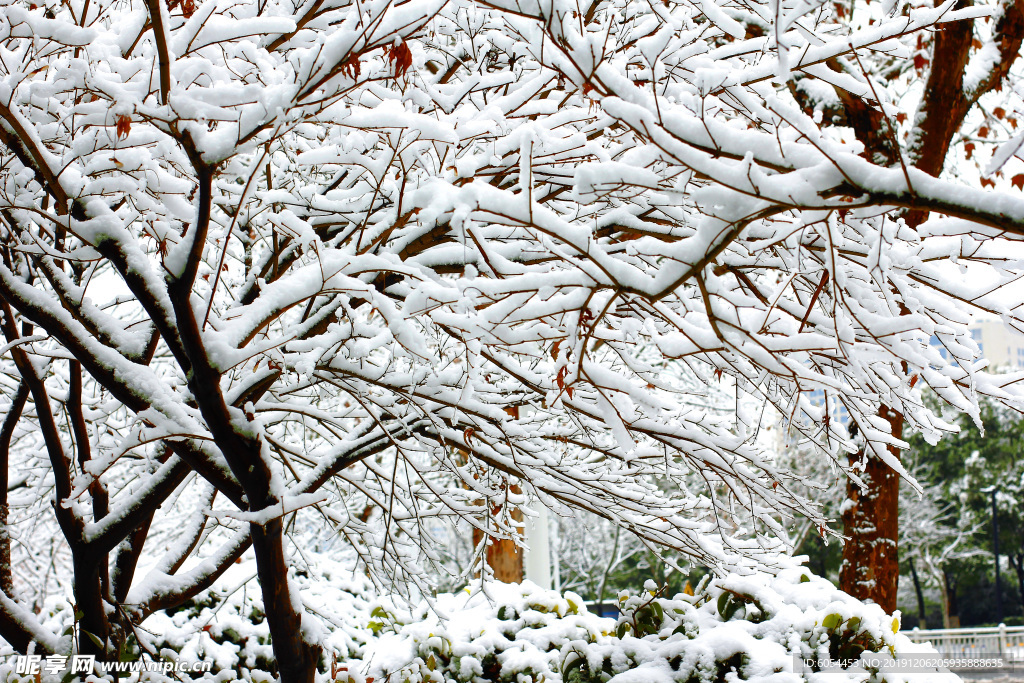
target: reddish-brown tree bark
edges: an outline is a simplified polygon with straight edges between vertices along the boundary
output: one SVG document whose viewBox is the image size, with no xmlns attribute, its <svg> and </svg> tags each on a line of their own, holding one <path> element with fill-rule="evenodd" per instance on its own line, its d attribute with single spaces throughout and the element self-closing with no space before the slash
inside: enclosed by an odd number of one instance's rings
<svg viewBox="0 0 1024 683">
<path fill-rule="evenodd" d="M 485 562 L 492 570 L 495 579 L 505 583 L 521 583 L 524 577 L 524 554 L 513 539 L 495 538 L 488 538 L 488 544 L 485 550 Z M 484 540 L 484 533 L 480 530 L 474 528 L 473 533 L 474 547 Z M 512 513 L 513 519 L 518 522 L 522 522 L 522 513 L 517 510 Z"/>
<path fill-rule="evenodd" d="M 888 465 L 876 457 L 868 457 L 861 477 L 866 485 L 864 490 L 850 479 L 847 484 L 847 500 L 842 515 L 845 533 L 848 537 L 843 549 L 843 560 L 840 570 L 840 588 L 858 599 L 874 601 L 889 613 L 895 610 L 899 575 L 898 552 L 898 511 L 899 475 Z M 879 414 L 889 422 L 893 435 L 902 435 L 904 419 L 901 414 L 883 407 Z M 889 451 L 897 458 L 900 454 L 899 448 L 889 447 Z M 851 457 L 851 465 L 863 457 L 859 453 Z"/>
</svg>

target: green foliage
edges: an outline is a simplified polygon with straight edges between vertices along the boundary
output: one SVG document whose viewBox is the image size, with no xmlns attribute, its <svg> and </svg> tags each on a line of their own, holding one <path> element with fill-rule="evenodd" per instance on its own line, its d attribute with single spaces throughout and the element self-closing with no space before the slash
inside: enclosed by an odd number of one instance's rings
<svg viewBox="0 0 1024 683">
<path fill-rule="evenodd" d="M 172 616 L 178 612 L 185 611 L 191 617 L 197 617 L 206 609 L 212 609 L 219 603 L 219 596 L 213 591 L 207 591 L 194 598 L 187 600 L 176 607 L 167 609 L 165 612 Z"/>
<path fill-rule="evenodd" d="M 821 625 L 827 631 L 828 647 L 830 658 L 834 660 L 855 661 L 866 651 L 877 651 L 883 649 L 883 643 L 872 636 L 869 632 L 861 630 L 862 619 L 855 616 L 847 618 L 838 613 L 829 613 L 822 621 Z M 893 619 L 893 633 L 898 632 L 898 620 Z"/>
</svg>

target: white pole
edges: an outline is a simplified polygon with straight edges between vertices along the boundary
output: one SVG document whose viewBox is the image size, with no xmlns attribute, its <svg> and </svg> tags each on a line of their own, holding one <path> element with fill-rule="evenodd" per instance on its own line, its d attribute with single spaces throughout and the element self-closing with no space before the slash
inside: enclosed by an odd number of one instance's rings
<svg viewBox="0 0 1024 683">
<path fill-rule="evenodd" d="M 560 569 L 560 547 L 559 526 L 557 518 L 552 526 L 549 522 L 549 527 L 552 537 L 549 545 L 552 549 L 553 557 L 553 567 L 554 577 L 553 575 L 554 590 L 561 592 Z"/>
<path fill-rule="evenodd" d="M 531 581 L 544 589 L 551 589 L 552 585 L 550 562 L 550 546 L 548 526 L 549 522 L 548 512 L 546 507 L 539 505 L 535 516 L 527 516 L 525 520 L 525 535 L 528 548 L 525 551 L 524 562 L 525 578 Z"/>
</svg>

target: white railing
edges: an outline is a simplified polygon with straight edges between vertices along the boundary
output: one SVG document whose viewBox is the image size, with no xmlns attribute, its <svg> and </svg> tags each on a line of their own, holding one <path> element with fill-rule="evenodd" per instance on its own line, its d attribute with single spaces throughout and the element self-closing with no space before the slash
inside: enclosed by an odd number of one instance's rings
<svg viewBox="0 0 1024 683">
<path fill-rule="evenodd" d="M 999 655 L 1008 663 L 1024 663 L 1024 626 L 1011 626 L 1001 625 L 997 627 L 979 628 L 939 629 L 922 630 L 917 628 L 904 632 L 914 643 L 930 643 L 943 657 L 956 658 L 975 658 L 985 656 Z"/>
</svg>

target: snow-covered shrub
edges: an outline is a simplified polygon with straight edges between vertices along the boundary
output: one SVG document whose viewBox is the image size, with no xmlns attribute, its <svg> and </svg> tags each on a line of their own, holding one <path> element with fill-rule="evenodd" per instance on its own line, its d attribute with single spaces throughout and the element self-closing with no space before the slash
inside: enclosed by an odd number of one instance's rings
<svg viewBox="0 0 1024 683">
<path fill-rule="evenodd" d="M 220 680 L 233 680 L 227 675 L 232 674 L 242 681 L 261 680 L 265 674 L 275 678 L 277 673 L 261 593 L 256 585 L 251 583 L 207 591 L 177 610 L 154 614 L 145 624 L 150 635 L 142 637 L 145 650 L 163 657 L 188 662 L 213 660 L 213 674 Z M 370 613 L 369 581 L 347 570 L 321 567 L 315 579 L 302 569 L 292 575 L 293 584 L 301 590 L 305 609 L 315 615 L 328 628 L 322 640 L 325 650 L 321 669 L 329 669 L 332 661 L 361 657 L 367 642 L 374 637 L 366 616 Z M 256 569 L 250 561 L 245 567 L 253 574 Z"/>
<path fill-rule="evenodd" d="M 899 634 L 899 616 L 886 615 L 878 605 L 862 603 L 835 588 L 832 584 L 798 567 L 788 567 L 776 574 L 732 575 L 705 583 L 692 595 L 679 595 L 671 599 L 661 597 L 652 582 L 640 596 L 620 595 L 620 612 L 613 637 L 570 643 L 562 648 L 561 672 L 564 683 L 644 682 L 649 683 L 687 683 L 729 681 L 904 681 L 956 681 L 956 676 L 931 673 L 915 677 L 908 674 L 881 673 L 853 664 L 842 670 L 829 669 L 824 679 L 819 666 L 802 662 L 857 661 L 862 653 L 891 655 L 924 649 Z"/>
<path fill-rule="evenodd" d="M 364 662 L 349 662 L 348 669 L 363 672 L 366 678 L 404 683 L 475 683 L 479 681 L 534 683 L 557 680 L 564 645 L 573 642 L 591 643 L 611 632 L 615 622 L 588 613 L 582 599 L 574 593 L 558 594 L 527 582 L 523 584 L 476 584 L 459 593 L 443 595 L 410 611 L 400 609 L 388 601 L 375 607 L 370 627 L 378 633 L 377 639 L 367 647 Z M 352 674 L 355 683 L 364 682 Z"/>
<path fill-rule="evenodd" d="M 729 683 L 743 681 L 762 683 L 956 683 L 956 675 L 936 673 L 903 674 L 873 671 L 857 665 L 825 672 L 802 661 L 855 660 L 862 654 L 901 655 L 926 650 L 899 633 L 899 615 L 886 615 L 878 605 L 860 603 L 801 566 L 790 565 L 771 573 L 729 576 L 704 581 L 693 593 L 668 598 L 651 582 L 639 595 L 619 594 L 619 620 L 592 615 L 578 595 L 541 589 L 533 584 L 475 583 L 462 591 L 427 599 L 412 607 L 389 597 L 371 598 L 367 580 L 349 572 L 323 573 L 316 582 L 301 573 L 292 578 L 303 591 L 305 606 L 329 626 L 317 683 Z M 191 681 L 263 683 L 277 679 L 259 592 L 243 582 L 234 589 L 207 591 L 181 610 L 155 615 L 139 638 L 148 657 L 213 662 L 213 671 L 205 674 L 132 674 L 121 678 L 122 683 Z M 0 662 L 0 680 L 35 683 L 35 677 L 14 677 L 12 665 Z M 57 605 L 53 619 L 68 611 Z M 110 680 L 89 676 L 86 683 Z M 41 678 L 56 683 L 64 676 Z"/>
<path fill-rule="evenodd" d="M 878 605 L 860 603 L 802 567 L 788 566 L 774 574 L 734 575 L 705 582 L 694 594 L 663 598 L 652 582 L 641 595 L 619 595 L 621 617 L 616 621 L 589 614 L 577 595 L 542 590 L 531 584 L 474 586 L 459 594 L 439 596 L 430 608 L 425 602 L 418 610 L 403 613 L 383 604 L 376 607 L 372 627 L 379 632 L 361 662 L 347 662 L 343 682 L 385 681 L 396 683 L 708 683 L 732 681 L 784 682 L 809 681 L 935 682 L 959 680 L 954 675 L 881 672 L 852 663 L 844 669 L 824 671 L 803 661 L 857 660 L 862 653 L 891 656 L 924 650 L 899 633 L 899 616 L 886 615 Z"/>
<path fill-rule="evenodd" d="M 136 628 L 122 657 L 123 661 L 150 661 L 211 662 L 212 670 L 207 673 L 174 672 L 169 674 L 151 672 L 121 674 L 120 683 L 183 683 L 205 681 L 221 683 L 270 683 L 278 679 L 261 592 L 254 581 L 255 563 L 250 559 L 233 567 L 223 585 L 204 591 L 178 608 L 154 613 L 143 626 Z M 292 584 L 301 590 L 305 610 L 314 615 L 327 629 L 320 639 L 325 648 L 319 669 L 325 673 L 319 680 L 332 681 L 329 673 L 337 661 L 362 658 L 366 644 L 375 638 L 370 621 L 372 585 L 362 574 L 354 573 L 343 564 L 318 555 L 315 577 L 308 568 L 290 572 Z M 54 674 L 43 671 L 39 676 L 17 674 L 15 657 L 0 658 L 0 681 L 7 683 L 108 682 L 116 679 L 96 675 L 74 678 L 64 671 Z M 68 601 L 54 596 L 47 600 L 38 618 L 52 630 L 59 633 L 74 621 L 74 609 Z M 62 642 L 69 648 L 73 647 L 70 634 Z"/>
</svg>

